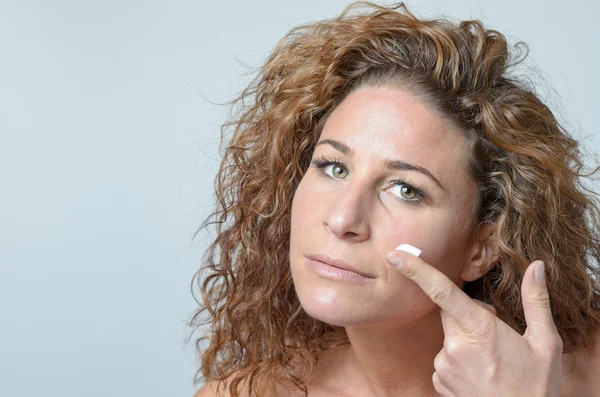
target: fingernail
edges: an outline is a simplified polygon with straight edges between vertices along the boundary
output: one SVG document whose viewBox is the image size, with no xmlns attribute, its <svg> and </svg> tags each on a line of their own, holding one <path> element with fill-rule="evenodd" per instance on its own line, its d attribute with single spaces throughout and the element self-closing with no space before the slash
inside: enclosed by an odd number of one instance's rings
<svg viewBox="0 0 600 397">
<path fill-rule="evenodd" d="M 538 264 L 534 270 L 534 276 L 536 280 L 541 281 L 545 281 L 545 272 L 544 267 L 545 269 L 545 264 L 542 262 Z"/>
<path fill-rule="evenodd" d="M 402 244 L 396 248 L 394 249 L 397 250 L 398 250 L 410 253 L 418 257 L 419 257 L 422 251 L 419 249 L 411 245 L 407 244 Z"/>
</svg>

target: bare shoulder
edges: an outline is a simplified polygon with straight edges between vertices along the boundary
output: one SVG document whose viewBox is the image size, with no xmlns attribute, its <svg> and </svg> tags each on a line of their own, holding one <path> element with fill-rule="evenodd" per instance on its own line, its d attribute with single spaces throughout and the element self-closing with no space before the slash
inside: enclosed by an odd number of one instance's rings
<svg viewBox="0 0 600 397">
<path fill-rule="evenodd" d="M 217 392 L 219 385 L 219 381 L 213 380 L 208 382 L 195 393 L 194 397 L 217 397 Z M 230 395 L 228 391 L 222 387 L 220 389 L 221 392 L 219 397 L 229 397 Z"/>
<path fill-rule="evenodd" d="M 581 348 L 570 354 L 563 354 L 563 378 L 561 396 L 568 397 L 600 397 L 600 377 L 597 376 L 600 371 L 600 327 L 594 331 L 590 345 L 585 348 Z"/>
<path fill-rule="evenodd" d="M 194 397 L 230 397 L 229 386 L 232 380 L 242 376 L 238 371 L 222 381 L 216 380 L 210 380 L 202 387 L 197 391 Z M 288 397 L 288 396 L 280 392 L 273 394 L 264 386 L 264 382 L 260 382 L 256 383 L 260 390 L 260 395 L 266 397 Z M 239 391 L 243 393 L 246 388 L 248 383 L 247 379 L 242 379 L 238 388 Z"/>
<path fill-rule="evenodd" d="M 223 380 L 211 380 L 207 381 L 205 385 L 198 390 L 194 396 L 195 397 L 230 397 L 229 386 L 230 382 L 243 375 L 239 372 L 235 372 Z M 241 380 L 242 388 L 245 383 L 245 380 Z"/>
<path fill-rule="evenodd" d="M 339 368 L 336 364 L 337 354 L 336 356 L 337 349 L 332 349 L 322 352 L 319 356 L 319 363 L 315 369 L 308 378 L 303 370 L 302 362 L 298 360 L 292 361 L 293 365 L 286 371 L 293 374 L 297 378 L 306 379 L 306 384 L 311 396 L 331 396 L 336 394 L 330 392 L 332 389 L 329 381 L 336 377 L 331 372 L 331 368 Z M 270 379 L 256 379 L 252 382 L 260 391 L 259 395 L 263 397 L 304 397 L 304 393 L 289 382 L 284 381 L 283 373 L 279 373 L 275 382 Z M 197 391 L 194 397 L 231 397 L 228 388 L 230 381 L 242 376 L 242 372 L 234 372 L 231 376 L 227 377 L 225 381 L 211 380 L 207 382 L 204 386 Z M 239 391 L 247 390 L 248 379 L 241 379 Z"/>
</svg>

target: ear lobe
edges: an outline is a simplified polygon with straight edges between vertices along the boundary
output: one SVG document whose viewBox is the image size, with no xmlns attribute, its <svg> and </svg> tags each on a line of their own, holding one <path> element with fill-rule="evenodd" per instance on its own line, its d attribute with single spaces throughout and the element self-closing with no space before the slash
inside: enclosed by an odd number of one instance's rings
<svg viewBox="0 0 600 397">
<path fill-rule="evenodd" d="M 495 224 L 487 224 L 478 231 L 473 245 L 471 254 L 461 272 L 460 277 L 466 281 L 473 281 L 481 277 L 492 269 L 497 262 L 499 258 L 497 251 L 497 247 L 491 236 L 495 228 Z"/>
</svg>

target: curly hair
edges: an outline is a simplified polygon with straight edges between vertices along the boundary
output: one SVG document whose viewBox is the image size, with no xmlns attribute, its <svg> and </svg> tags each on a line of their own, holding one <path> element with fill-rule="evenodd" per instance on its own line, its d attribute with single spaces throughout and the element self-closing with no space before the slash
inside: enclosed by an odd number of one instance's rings
<svg viewBox="0 0 600 397">
<path fill-rule="evenodd" d="M 592 331 L 600 324 L 599 203 L 596 194 L 585 187 L 582 179 L 595 173 L 583 174 L 584 165 L 578 142 L 565 130 L 531 88 L 510 74 L 520 62 L 502 34 L 485 28 L 480 21 L 423 20 L 414 16 L 403 3 L 383 7 L 369 2 L 356 2 L 346 7 L 338 17 L 292 28 L 278 43 L 248 87 L 230 103 L 239 105 L 237 113 L 222 126 L 221 142 L 227 143 L 215 182 L 217 206 L 196 233 L 210 225 L 216 226 L 216 237 L 203 257 L 203 265 L 192 278 L 192 295 L 196 286 L 201 289 L 202 300 L 188 324 L 195 330 L 208 324 L 211 328 L 195 342 L 202 361 L 195 378 L 199 383 L 201 377 L 223 381 L 235 373 L 239 375 L 229 383 L 229 394 L 238 397 L 244 381 L 250 394 L 260 395 L 258 384 L 265 379 L 272 383 L 290 382 L 307 395 L 306 381 L 316 364 L 319 351 L 347 342 L 343 329 L 311 318 L 303 310 L 294 289 L 289 266 L 290 219 L 293 195 L 307 168 L 326 119 L 348 94 L 362 85 L 399 85 L 418 95 L 429 107 L 460 127 L 470 141 L 470 172 L 479 189 L 475 220 L 495 225 L 492 237 L 499 258 L 494 268 L 477 280 L 464 284 L 465 293 L 496 306 L 498 317 L 522 334 L 526 327 L 519 287 L 527 266 L 536 258 L 545 261 L 552 313 L 566 353 L 590 343 Z M 297 361 L 307 370 L 302 378 L 291 371 Z M 521 42 L 513 48 L 527 47 Z"/>
</svg>

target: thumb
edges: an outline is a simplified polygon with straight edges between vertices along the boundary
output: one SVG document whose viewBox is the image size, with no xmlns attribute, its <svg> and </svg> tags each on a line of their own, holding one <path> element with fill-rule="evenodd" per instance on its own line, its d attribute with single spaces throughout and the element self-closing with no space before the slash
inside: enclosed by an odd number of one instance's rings
<svg viewBox="0 0 600 397">
<path fill-rule="evenodd" d="M 540 261 L 535 261 L 529 265 L 523 278 L 521 289 L 525 319 L 527 324 L 527 330 L 525 336 L 527 339 L 532 338 L 536 340 L 557 332 L 552 316 L 550 305 L 549 293 L 546 285 L 545 268 L 544 262 Z"/>
</svg>

